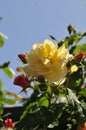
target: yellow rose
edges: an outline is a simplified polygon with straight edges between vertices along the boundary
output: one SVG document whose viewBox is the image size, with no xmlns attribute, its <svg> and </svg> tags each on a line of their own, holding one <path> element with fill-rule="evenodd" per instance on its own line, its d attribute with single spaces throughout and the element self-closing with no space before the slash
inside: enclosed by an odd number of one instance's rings
<svg viewBox="0 0 86 130">
<path fill-rule="evenodd" d="M 67 49 L 66 50 L 64 45 L 59 48 L 58 48 L 57 44 L 56 44 L 49 40 L 46 40 L 42 43 L 34 44 L 33 47 L 33 49 L 29 52 L 26 53 L 26 57 L 27 63 L 24 67 L 25 74 L 26 72 L 29 76 L 36 77 L 41 76 L 45 77 L 48 81 L 52 81 L 59 82 L 63 80 L 67 73 L 67 69 L 66 65 L 70 57 L 69 51 Z"/>
</svg>

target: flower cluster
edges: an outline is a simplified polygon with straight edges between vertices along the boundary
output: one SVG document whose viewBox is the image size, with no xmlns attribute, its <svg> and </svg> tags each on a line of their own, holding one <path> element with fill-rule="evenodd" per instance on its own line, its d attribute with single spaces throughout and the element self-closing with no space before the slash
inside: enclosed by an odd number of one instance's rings
<svg viewBox="0 0 86 130">
<path fill-rule="evenodd" d="M 68 69 L 67 71 L 67 66 L 66 66 L 68 62 L 72 56 L 73 55 L 70 55 L 68 50 L 66 49 L 64 45 L 63 45 L 60 47 L 55 43 L 49 40 L 46 40 L 42 43 L 35 44 L 34 43 L 33 48 L 31 51 L 24 54 L 19 54 L 18 56 L 23 62 L 24 63 L 25 63 L 24 67 L 22 68 L 25 73 L 30 77 L 35 78 L 33 77 L 38 77 L 42 76 L 48 81 L 52 81 L 60 83 L 65 77 L 67 73 Z M 22 87 L 22 88 L 26 87 L 28 84 L 28 79 L 23 76 L 17 76 L 19 77 L 15 78 L 14 84 L 17 85 L 23 86 Z"/>
<path fill-rule="evenodd" d="M 75 65 L 75 64 L 70 67 L 68 70 L 67 65 L 67 64 L 70 60 L 74 60 L 76 61 L 81 59 L 85 57 L 85 52 L 80 52 L 80 53 L 73 56 L 74 55 L 69 54 L 69 52 L 65 47 L 63 44 L 60 48 L 56 43 L 55 43 L 49 40 L 44 40 L 44 42 L 42 43 L 38 43 L 33 45 L 33 49 L 30 51 L 24 54 L 19 54 L 18 56 L 23 63 L 24 63 L 24 67 L 18 67 L 17 70 L 25 73 L 28 76 L 26 76 L 23 74 L 15 77 L 14 84 L 20 86 L 24 89 L 25 89 L 30 85 L 31 79 L 35 77 L 37 78 L 41 76 L 45 78 L 48 81 L 52 82 L 56 82 L 57 84 L 62 82 L 63 80 L 64 82 L 65 76 L 66 76 L 68 72 L 72 74 L 78 70 L 78 66 Z"/>
</svg>

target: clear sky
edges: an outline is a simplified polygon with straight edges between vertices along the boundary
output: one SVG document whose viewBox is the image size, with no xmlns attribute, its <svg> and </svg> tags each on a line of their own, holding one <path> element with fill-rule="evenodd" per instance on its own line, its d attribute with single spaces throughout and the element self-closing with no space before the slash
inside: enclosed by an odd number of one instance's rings
<svg viewBox="0 0 86 130">
<path fill-rule="evenodd" d="M 1 47 L 0 50 L 0 63 L 7 61 L 11 61 L 10 67 L 16 72 L 16 67 L 20 66 L 22 65 L 17 56 L 18 54 L 23 53 L 30 50 L 31 49 L 33 44 L 37 42 L 40 42 L 47 38 L 49 38 L 48 36 L 49 34 L 53 35 L 59 40 L 60 40 L 66 36 L 68 35 L 67 29 L 66 29 L 69 24 L 70 24 L 74 25 L 77 29 L 79 31 L 86 31 L 86 0 L 0 0 L 0 16 L 4 17 L 3 18 L 0 22 L 0 32 L 1 32 L 5 33 L 8 37 L 8 40 L 5 40 L 5 44 L 2 49 Z M 13 80 L 15 79 L 9 79 L 0 69 L 0 78 L 3 79 L 3 86 L 5 86 L 5 88 L 12 92 L 18 93 L 21 89 L 22 88 L 13 85 Z"/>
</svg>

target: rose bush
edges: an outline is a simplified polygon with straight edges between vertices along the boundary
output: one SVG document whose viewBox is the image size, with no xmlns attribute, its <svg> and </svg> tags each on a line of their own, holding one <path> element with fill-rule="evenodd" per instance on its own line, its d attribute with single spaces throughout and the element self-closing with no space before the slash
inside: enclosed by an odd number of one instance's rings
<svg viewBox="0 0 86 130">
<path fill-rule="evenodd" d="M 85 104 L 86 100 L 86 96 L 85 94 L 86 90 L 85 86 L 86 82 L 85 77 L 86 79 L 86 44 L 79 44 L 83 38 L 84 37 L 86 36 L 86 32 L 77 32 L 74 27 L 73 27 L 69 25 L 68 27 L 69 35 L 62 40 L 57 43 L 55 37 L 51 36 L 52 40 L 44 40 L 43 42 L 34 44 L 32 50 L 23 54 L 19 54 L 18 56 L 24 64 L 22 67 L 18 67 L 17 70 L 22 73 L 23 73 L 23 76 L 25 82 L 24 87 L 19 82 L 23 79 L 19 76 L 21 80 L 15 84 L 21 87 L 30 90 L 31 88 L 32 92 L 30 96 L 31 97 L 25 98 L 22 100 L 24 107 L 24 113 L 21 115 L 20 120 L 16 127 L 17 130 L 21 129 L 22 130 L 26 130 L 30 129 L 37 130 L 46 130 L 50 129 L 57 130 L 61 129 L 68 130 L 76 130 L 81 128 L 77 126 L 83 126 L 85 121 L 86 121 L 86 106 Z M 14 82 L 17 79 L 15 78 Z M 25 80 L 26 78 L 29 80 Z"/>
<path fill-rule="evenodd" d="M 19 93 L 20 95 L 23 91 L 27 95 L 26 97 L 22 97 L 21 100 L 23 109 L 23 113 L 21 113 L 20 118 L 18 122 L 15 122 L 15 125 L 13 129 L 18 130 L 74 130 L 85 129 L 84 125 L 86 121 L 86 43 L 82 43 L 82 39 L 86 36 L 86 32 L 77 32 L 75 28 L 71 25 L 70 24 L 67 28 L 69 33 L 69 35 L 63 39 L 61 41 L 57 42 L 56 38 L 50 35 L 51 40 L 44 40 L 43 42 L 34 44 L 32 50 L 23 54 L 22 53 L 18 55 L 19 59 L 23 62 L 23 66 L 17 68 L 17 69 L 21 74 L 16 76 L 13 83 L 18 86 L 22 88 L 21 92 Z"/>
</svg>

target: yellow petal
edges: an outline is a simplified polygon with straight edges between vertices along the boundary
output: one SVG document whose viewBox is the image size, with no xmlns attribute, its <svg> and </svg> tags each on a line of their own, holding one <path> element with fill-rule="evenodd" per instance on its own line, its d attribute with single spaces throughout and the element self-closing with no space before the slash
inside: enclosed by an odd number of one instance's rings
<svg viewBox="0 0 86 130">
<path fill-rule="evenodd" d="M 22 67 L 18 67 L 15 69 L 19 72 L 24 72 L 24 69 Z"/>
<path fill-rule="evenodd" d="M 71 74 L 77 71 L 78 69 L 79 68 L 75 65 L 73 65 L 72 67 L 71 65 L 70 72 Z"/>
</svg>

